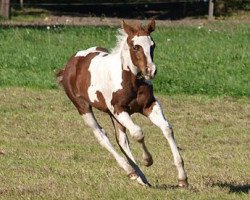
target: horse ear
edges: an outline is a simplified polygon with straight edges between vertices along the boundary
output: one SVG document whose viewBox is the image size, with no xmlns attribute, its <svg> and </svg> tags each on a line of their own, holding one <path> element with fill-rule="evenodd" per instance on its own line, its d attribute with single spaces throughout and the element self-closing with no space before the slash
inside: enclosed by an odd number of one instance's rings
<svg viewBox="0 0 250 200">
<path fill-rule="evenodd" d="M 148 23 L 147 30 L 149 34 L 155 30 L 155 21 L 153 18 L 149 24 Z"/>
<path fill-rule="evenodd" d="M 129 25 L 123 20 L 122 25 L 123 28 L 125 32 L 129 35 L 133 35 L 135 31 L 135 29 Z"/>
</svg>

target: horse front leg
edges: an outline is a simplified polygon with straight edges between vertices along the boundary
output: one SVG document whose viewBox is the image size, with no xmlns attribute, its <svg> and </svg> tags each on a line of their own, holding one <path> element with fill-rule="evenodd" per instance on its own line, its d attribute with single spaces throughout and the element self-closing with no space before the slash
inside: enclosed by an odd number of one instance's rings
<svg viewBox="0 0 250 200">
<path fill-rule="evenodd" d="M 115 132 L 116 140 L 121 150 L 127 158 L 128 159 L 130 163 L 136 164 L 136 162 L 132 154 L 129 145 L 129 141 L 126 132 L 126 128 L 119 123 L 113 116 L 110 116 L 114 126 L 115 130 Z"/>
<path fill-rule="evenodd" d="M 166 118 L 165 118 L 161 107 L 158 101 L 154 101 L 149 108 L 145 109 L 144 110 L 144 115 L 145 115 L 157 126 L 161 129 L 164 135 L 168 142 L 172 152 L 174 160 L 174 163 L 177 169 L 178 173 L 178 185 L 181 187 L 186 187 L 188 186 L 187 177 L 184 167 L 184 163 L 182 158 L 177 147 L 174 137 L 173 131 L 171 126 L 168 122 Z"/>
<path fill-rule="evenodd" d="M 134 123 L 131 118 L 129 114 L 126 112 L 124 111 L 118 115 L 116 115 L 117 120 L 125 127 L 128 129 L 131 135 L 141 146 L 142 152 L 143 152 L 142 155 L 143 160 L 142 161 L 144 165 L 148 167 L 152 165 L 153 164 L 153 160 L 151 155 L 146 146 L 144 138 L 144 134 L 139 126 L 135 124 Z"/>
<path fill-rule="evenodd" d="M 140 144 L 143 151 L 143 164 L 147 166 L 153 165 L 152 164 L 153 162 L 152 157 L 147 148 L 146 147 L 144 140 L 144 135 L 140 127 L 133 122 L 130 116 L 126 111 L 123 111 L 118 114 L 117 113 L 113 114 L 113 117 L 119 124 L 128 129 L 132 137 Z M 133 158 L 130 156 L 132 158 L 131 161 L 135 164 L 134 166 L 136 169 L 136 174 L 141 178 L 136 180 L 141 184 L 146 185 L 150 185 L 147 180 L 145 176 L 141 170 L 139 168 L 135 162 L 134 158 Z M 123 131 L 120 131 L 120 135 L 121 133 L 125 139 L 127 139 L 126 138 Z M 127 150 L 128 155 L 130 154 Z"/>
<path fill-rule="evenodd" d="M 146 181 L 147 183 L 145 176 L 141 171 L 138 166 L 132 154 L 129 145 L 129 141 L 126 132 L 126 128 L 119 123 L 112 115 L 111 117 L 115 130 L 115 134 L 117 142 L 122 152 L 123 152 L 131 166 L 133 167 L 134 171 L 128 175 L 130 179 L 135 180 L 137 180 L 140 184 L 144 185 Z M 144 179 L 145 181 L 143 181 Z"/>
</svg>

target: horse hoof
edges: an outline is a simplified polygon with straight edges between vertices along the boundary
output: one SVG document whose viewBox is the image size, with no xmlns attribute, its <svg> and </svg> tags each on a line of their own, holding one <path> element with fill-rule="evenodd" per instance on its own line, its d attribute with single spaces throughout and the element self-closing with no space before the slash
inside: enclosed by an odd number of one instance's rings
<svg viewBox="0 0 250 200">
<path fill-rule="evenodd" d="M 132 180 L 136 180 L 138 178 L 138 174 L 137 176 L 136 172 L 130 172 L 132 173 L 128 174 L 128 177 Z"/>
<path fill-rule="evenodd" d="M 148 158 L 143 158 L 142 162 L 144 166 L 145 165 L 147 167 L 151 166 L 153 164 L 153 160 L 152 157 L 146 157 Z"/>
<path fill-rule="evenodd" d="M 136 172 L 133 172 L 129 174 L 128 177 L 132 180 L 136 180 L 139 184 L 143 186 L 149 187 L 152 185 L 148 183 L 147 180 L 145 180 L 143 181 L 141 177 L 136 174 Z"/>
<path fill-rule="evenodd" d="M 187 179 L 183 180 L 178 180 L 178 185 L 180 188 L 184 188 L 188 187 L 188 183 Z"/>
<path fill-rule="evenodd" d="M 137 176 L 139 177 L 136 179 L 139 184 L 146 187 L 150 187 L 151 185 L 146 181 L 144 181 L 140 178 L 142 177 Z"/>
</svg>

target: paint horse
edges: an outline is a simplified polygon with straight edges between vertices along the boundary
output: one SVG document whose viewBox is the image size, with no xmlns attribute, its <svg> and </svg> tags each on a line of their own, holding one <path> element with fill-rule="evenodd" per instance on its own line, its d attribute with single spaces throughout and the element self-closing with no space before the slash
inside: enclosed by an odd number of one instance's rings
<svg viewBox="0 0 250 200">
<path fill-rule="evenodd" d="M 94 47 L 78 52 L 70 58 L 65 68 L 59 71 L 57 76 L 67 95 L 75 106 L 87 125 L 92 129 L 95 136 L 103 147 L 104 147 L 113 155 L 120 167 L 124 169 L 127 174 L 131 179 L 136 180 L 143 185 L 150 185 L 145 176 L 138 166 L 129 148 L 129 142 L 126 133 L 127 128 L 130 134 L 141 145 L 143 163 L 147 166 L 153 165 L 153 159 L 146 146 L 144 139 L 144 135 L 141 128 L 132 121 L 131 116 L 134 113 L 141 113 L 152 121 L 157 126 L 161 129 L 170 146 L 178 172 L 178 186 L 185 187 L 188 185 L 186 171 L 185 173 L 183 160 L 178 150 L 173 134 L 172 127 L 164 116 L 162 109 L 159 103 L 153 95 L 153 87 L 150 81 L 156 74 L 156 67 L 153 61 L 153 56 L 155 44 L 150 35 L 155 30 L 155 22 L 153 19 L 148 25 L 144 26 L 139 25 L 131 26 L 123 21 L 123 27 L 119 32 L 117 39 L 117 45 L 110 54 L 106 49 L 99 47 Z M 98 123 L 92 111 L 92 107 L 96 108 L 108 114 L 112 120 L 115 130 L 116 139 L 121 150 L 127 159 L 117 153 L 110 142 L 104 130 Z"/>
</svg>

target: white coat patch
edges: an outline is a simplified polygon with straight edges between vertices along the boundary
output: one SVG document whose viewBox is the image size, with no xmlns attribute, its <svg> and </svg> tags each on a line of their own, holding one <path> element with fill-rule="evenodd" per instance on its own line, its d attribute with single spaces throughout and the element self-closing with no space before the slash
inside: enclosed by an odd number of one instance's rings
<svg viewBox="0 0 250 200">
<path fill-rule="evenodd" d="M 90 100 L 92 102 L 98 101 L 97 95 L 96 92 L 98 91 L 102 93 L 105 99 L 105 102 L 107 106 L 110 110 L 113 110 L 113 106 L 111 104 L 112 96 L 113 92 L 115 92 L 122 88 L 122 66 L 119 54 L 118 53 L 112 54 L 107 54 L 107 52 L 96 50 L 97 47 L 91 47 L 89 49 L 77 52 L 75 56 L 75 57 L 86 56 L 90 53 L 95 53 L 99 52 L 99 54 L 92 59 L 90 63 L 88 71 L 89 71 L 91 76 L 90 85 L 87 92 Z"/>
<path fill-rule="evenodd" d="M 79 57 L 84 56 L 84 57 L 88 55 L 90 53 L 100 52 L 101 57 L 102 56 L 107 54 L 108 53 L 98 50 L 97 51 L 97 47 L 92 47 L 86 50 L 78 51 L 75 56 L 75 57 Z"/>
<path fill-rule="evenodd" d="M 97 95 L 96 92 L 98 91 L 102 93 L 105 99 L 106 104 L 109 109 L 113 111 L 113 106 L 111 105 L 112 97 L 113 93 L 117 91 L 122 88 L 122 65 L 120 59 L 119 54 L 110 54 L 104 57 L 100 54 L 98 55 L 92 59 L 88 70 L 89 70 L 91 77 L 90 84 L 91 82 L 91 84 L 88 89 L 88 95 L 91 102 L 98 101 Z"/>
<path fill-rule="evenodd" d="M 84 56 L 84 57 L 88 55 L 88 54 L 94 52 L 99 52 L 97 51 L 96 51 L 96 47 L 92 47 L 86 50 L 78 51 L 75 56 L 76 57 Z"/>
<path fill-rule="evenodd" d="M 150 73 L 151 76 L 153 77 L 155 73 L 156 67 L 152 60 L 150 50 L 151 50 L 151 46 L 155 45 L 154 44 L 154 43 L 151 38 L 150 36 L 133 36 L 135 37 L 131 40 L 134 42 L 134 45 L 140 45 L 142 47 L 147 60 L 147 67 L 149 67 Z"/>
<path fill-rule="evenodd" d="M 148 63 L 151 63 L 152 62 L 151 60 L 150 49 L 150 47 L 154 44 L 150 37 L 151 36 L 135 36 L 132 40 L 134 43 L 134 45 L 140 45 L 143 49 L 144 53 L 146 56 L 148 60 L 148 61 L 151 61 L 151 62 Z"/>
</svg>

